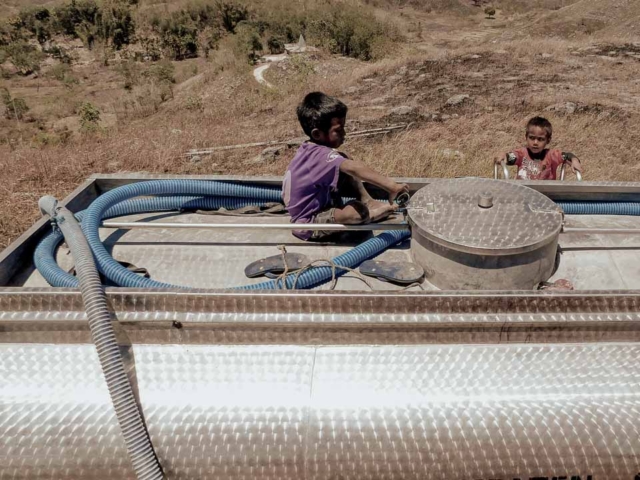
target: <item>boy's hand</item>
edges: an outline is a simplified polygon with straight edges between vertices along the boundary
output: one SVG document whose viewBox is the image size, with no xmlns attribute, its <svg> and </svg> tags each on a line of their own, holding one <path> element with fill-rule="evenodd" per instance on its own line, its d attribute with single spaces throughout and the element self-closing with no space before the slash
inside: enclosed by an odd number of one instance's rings
<svg viewBox="0 0 640 480">
<path fill-rule="evenodd" d="M 573 173 L 577 171 L 581 173 L 582 175 L 583 171 L 583 168 L 578 158 L 574 156 L 571 160 L 571 161 L 570 165 Z"/>
<path fill-rule="evenodd" d="M 409 187 L 408 185 L 403 183 L 404 184 L 395 183 L 395 184 L 388 192 L 389 203 L 393 205 L 396 198 L 402 193 L 409 193 Z"/>
</svg>

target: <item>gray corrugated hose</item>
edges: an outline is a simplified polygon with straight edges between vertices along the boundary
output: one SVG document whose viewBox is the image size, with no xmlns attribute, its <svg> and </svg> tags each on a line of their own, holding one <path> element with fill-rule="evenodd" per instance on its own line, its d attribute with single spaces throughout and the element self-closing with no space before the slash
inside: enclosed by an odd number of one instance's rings
<svg viewBox="0 0 640 480">
<path fill-rule="evenodd" d="M 43 214 L 48 214 L 61 231 L 74 259 L 81 293 L 94 343 L 96 347 L 101 365 L 116 414 L 136 476 L 141 480 L 164 479 L 163 472 L 156 456 L 126 373 L 112 324 L 105 293 L 94 261 L 92 252 L 77 221 L 69 210 L 63 207 L 59 207 L 56 199 L 50 196 L 40 198 L 39 205 Z"/>
</svg>

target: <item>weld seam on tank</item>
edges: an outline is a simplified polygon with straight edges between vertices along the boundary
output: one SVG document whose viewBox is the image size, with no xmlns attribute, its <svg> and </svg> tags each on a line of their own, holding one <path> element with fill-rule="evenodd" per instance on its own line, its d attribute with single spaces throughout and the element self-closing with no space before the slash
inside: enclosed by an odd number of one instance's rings
<svg viewBox="0 0 640 480">
<path fill-rule="evenodd" d="M 141 480 L 163 479 L 164 476 L 142 417 L 124 366 L 113 327 L 105 293 L 88 243 L 72 213 L 66 208 L 57 206 L 58 201 L 51 197 L 43 197 L 39 203 L 42 212 L 48 214 L 64 236 L 75 262 L 79 285 L 93 341 L 96 347 L 100 363 L 115 411 L 136 476 Z"/>
</svg>

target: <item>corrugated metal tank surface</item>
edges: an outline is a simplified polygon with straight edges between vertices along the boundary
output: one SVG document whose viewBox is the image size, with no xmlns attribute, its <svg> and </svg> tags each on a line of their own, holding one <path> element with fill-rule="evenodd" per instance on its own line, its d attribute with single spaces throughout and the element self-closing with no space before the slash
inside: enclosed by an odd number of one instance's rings
<svg viewBox="0 0 640 480">
<path fill-rule="evenodd" d="M 472 290 L 443 291 L 426 281 L 420 290 L 402 291 L 403 287 L 372 279 L 373 293 L 354 276 L 340 277 L 335 291 L 230 291 L 225 288 L 263 280 L 244 278 L 245 265 L 278 252 L 278 244 L 312 259 L 339 256 L 353 245 L 305 245 L 284 231 L 181 229 L 105 229 L 101 232 L 115 258 L 147 268 L 155 279 L 198 288 L 191 290 L 106 289 L 118 342 L 158 458 L 168 479 L 248 479 L 373 480 L 403 479 L 528 480 L 640 480 L 640 463 L 640 235 L 600 235 L 596 229 L 640 229 L 639 216 L 565 215 L 565 226 L 592 232 L 558 236 L 563 255 L 551 280 L 568 279 L 575 285 L 576 291 Z M 42 220 L 0 255 L 0 479 L 128 479 L 134 476 L 87 324 L 79 292 L 48 287 L 31 262 L 34 247 L 50 226 Z M 607 182 L 521 182 L 538 192 L 523 204 L 534 205 L 533 217 L 553 215 L 542 194 L 554 201 L 640 202 L 640 184 Z M 99 194 L 126 183 L 175 176 L 118 175 L 91 178 L 66 200 L 73 211 L 84 209 Z M 557 222 L 536 241 L 512 248 L 555 247 Z M 407 241 L 378 257 L 386 261 L 412 261 Z M 479 187 L 466 197 L 487 208 L 487 181 L 461 180 Z M 451 180 L 408 179 L 413 194 L 420 189 Z M 447 218 L 475 234 L 473 221 L 453 213 Z M 211 222 L 211 217 L 182 214 L 174 222 Z M 72 267 L 63 247 L 56 257 L 63 270 Z M 510 219 L 523 230 L 530 223 L 515 212 Z M 428 223 L 421 226 L 432 241 L 438 233 Z M 197 177 L 229 181 L 261 181 L 257 179 Z M 215 222 L 246 222 L 244 218 L 225 217 Z M 132 216 L 128 221 L 153 221 L 142 214 Z M 279 179 L 262 179 L 262 185 L 278 185 Z M 418 197 L 412 207 L 431 208 Z M 500 193 L 492 193 L 494 205 L 500 205 Z M 511 192 L 507 181 L 498 188 Z"/>
</svg>

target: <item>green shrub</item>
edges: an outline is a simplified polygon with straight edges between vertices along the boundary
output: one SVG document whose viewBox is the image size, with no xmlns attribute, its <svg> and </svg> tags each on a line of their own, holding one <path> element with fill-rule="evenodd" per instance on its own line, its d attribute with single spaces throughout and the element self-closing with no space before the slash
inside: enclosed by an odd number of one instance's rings
<svg viewBox="0 0 640 480">
<path fill-rule="evenodd" d="M 284 45 L 284 41 L 281 37 L 275 36 L 270 36 L 267 41 L 267 47 L 271 54 L 279 54 L 284 53 L 285 50 Z"/>
<path fill-rule="evenodd" d="M 160 104 L 168 100 L 173 98 L 173 85 L 175 82 L 175 68 L 169 60 L 164 60 L 150 66 L 147 70 L 141 72 L 138 66 L 132 62 L 124 63 L 120 66 L 120 72 L 125 78 L 125 88 L 132 91 L 136 96 L 136 100 L 130 102 L 132 107 L 136 105 L 144 111 L 151 113 L 157 110 Z M 129 108 L 125 102 L 125 110 Z"/>
<path fill-rule="evenodd" d="M 139 39 L 140 44 L 142 48 L 142 53 L 138 53 L 134 56 L 137 60 L 148 61 L 159 61 L 162 57 L 162 48 L 161 41 L 154 37 L 145 37 Z"/>
<path fill-rule="evenodd" d="M 198 52 L 198 28 L 196 22 L 184 11 L 175 12 L 169 17 L 159 21 L 157 30 L 160 35 L 162 45 L 166 52 L 175 60 L 179 60 L 196 57 Z"/>
<path fill-rule="evenodd" d="M 193 0 L 182 9 L 166 14 L 138 12 L 135 19 L 150 28 L 153 34 L 136 36 L 136 24 L 131 5 L 137 5 L 138 0 L 65 0 L 67 3 L 52 9 L 40 6 L 23 9 L 15 20 L 0 24 L 0 47 L 15 44 L 23 44 L 35 37 L 43 46 L 58 33 L 81 39 L 88 48 L 101 45 L 106 62 L 113 54 L 112 50 L 118 50 L 135 41 L 139 41 L 143 52 L 137 55 L 144 59 L 159 60 L 163 55 L 175 60 L 194 58 L 200 54 L 207 57 L 210 51 L 217 48 L 224 36 L 232 37 L 230 44 L 235 55 L 240 59 L 254 62 L 263 49 L 262 39 L 266 39 L 266 47 L 272 54 L 283 53 L 285 42 L 295 42 L 302 32 L 314 43 L 336 53 L 366 60 L 376 58 L 396 34 L 395 30 L 375 17 L 369 7 L 343 2 L 331 2 L 319 4 L 303 0 L 305 8 L 299 11 L 291 8 L 287 0 L 270 0 L 266 2 L 253 2 L 251 9 L 241 0 Z M 34 71 L 33 50 L 15 52 L 21 71 Z M 65 52 L 55 47 L 47 47 L 46 53 L 64 62 L 72 61 Z"/>
<path fill-rule="evenodd" d="M 197 57 L 200 51 L 207 57 L 210 51 L 217 48 L 220 40 L 225 32 L 234 33 L 239 23 L 249 18 L 249 10 L 241 4 L 224 1 L 213 3 L 193 3 L 186 8 L 172 13 L 168 16 L 163 18 L 156 13 L 148 20 L 153 31 L 157 32 L 160 38 L 162 47 L 167 55 L 176 60 L 180 60 Z"/>
<path fill-rule="evenodd" d="M 201 97 L 192 95 L 186 98 L 185 107 L 187 110 L 196 111 L 202 111 L 204 107 L 204 105 Z"/>
<path fill-rule="evenodd" d="M 86 132 L 94 132 L 99 129 L 100 113 L 101 113 L 98 108 L 89 102 L 85 102 L 81 104 L 78 110 L 78 114 L 80 118 L 81 129 Z"/>
<path fill-rule="evenodd" d="M 101 5 L 97 4 L 95 0 L 73 0 L 68 4 L 59 7 L 54 10 L 56 31 L 76 38 L 80 38 L 88 48 L 92 48 L 96 40 L 101 40 L 104 45 L 111 46 L 117 50 L 133 41 L 135 33 L 135 24 L 130 9 L 131 2 L 124 0 L 114 0 L 106 1 Z"/>
<path fill-rule="evenodd" d="M 280 3 L 274 2 L 273 7 L 259 11 L 256 15 L 260 17 L 266 25 L 264 32 L 272 37 L 280 38 L 285 43 L 292 43 L 298 40 L 301 33 L 303 33 L 308 19 L 308 15 L 303 15 L 294 9 L 290 8 L 288 3 Z"/>
<path fill-rule="evenodd" d="M 259 57 L 259 53 L 263 48 L 258 30 L 254 26 L 244 23 L 236 27 L 236 32 L 234 36 L 233 50 L 236 56 L 240 58 L 246 58 L 248 62 L 252 64 L 256 62 Z"/>
<path fill-rule="evenodd" d="M 301 80 L 305 80 L 308 77 L 315 72 L 313 64 L 309 59 L 302 55 L 292 55 L 289 61 L 297 75 Z"/>
<path fill-rule="evenodd" d="M 63 145 L 68 143 L 74 133 L 66 126 L 56 128 L 53 132 L 38 131 L 32 138 L 32 143 L 39 147 L 43 147 L 51 145 Z"/>
<path fill-rule="evenodd" d="M 53 135 L 42 131 L 38 131 L 32 138 L 32 143 L 37 147 L 41 148 L 49 145 L 53 145 L 57 143 L 57 138 Z"/>
<path fill-rule="evenodd" d="M 39 71 L 44 54 L 34 46 L 24 42 L 13 42 L 6 46 L 4 49 L 11 62 L 18 70 L 23 75 L 27 75 L 34 72 Z"/>
<path fill-rule="evenodd" d="M 83 22 L 76 26 L 75 32 L 75 36 L 80 39 L 83 43 L 89 50 L 93 49 L 95 42 L 100 38 L 99 31 L 99 25 L 87 22 Z"/>
<path fill-rule="evenodd" d="M 309 20 L 308 31 L 311 37 L 318 43 L 324 46 L 334 53 L 364 60 L 370 60 L 380 56 L 380 51 L 383 44 L 394 40 L 398 33 L 389 25 L 382 23 L 371 13 L 358 8 L 342 4 L 336 4 L 326 10 L 317 10 Z"/>
<path fill-rule="evenodd" d="M 5 46 L 11 43 L 22 39 L 20 35 L 20 30 L 13 25 L 9 22 L 4 21 L 0 21 L 0 47 Z"/>
<path fill-rule="evenodd" d="M 30 110 L 24 99 L 16 97 L 12 98 L 8 89 L 2 88 L 0 91 L 0 96 L 5 107 L 5 118 L 10 119 L 14 119 L 19 121 L 24 119 L 26 114 Z"/>
<path fill-rule="evenodd" d="M 250 13 L 248 9 L 245 5 L 231 1 L 219 0 L 216 4 L 220 17 L 223 28 L 228 32 L 235 33 L 237 27 L 240 23 L 248 20 L 250 16 Z"/>
<path fill-rule="evenodd" d="M 63 85 L 67 88 L 71 89 L 72 88 L 80 83 L 78 79 L 71 75 L 69 75 L 63 78 Z"/>
<path fill-rule="evenodd" d="M 71 69 L 68 64 L 61 63 L 56 65 L 50 70 L 49 74 L 58 81 L 62 82 L 65 87 L 71 88 L 79 83 L 78 79 L 73 76 Z"/>
<path fill-rule="evenodd" d="M 131 13 L 127 4 L 122 4 L 114 3 L 102 8 L 102 14 L 100 23 L 102 40 L 107 44 L 112 45 L 116 50 L 120 50 L 123 46 L 131 43 L 135 33 L 135 25 Z"/>
<path fill-rule="evenodd" d="M 127 90 L 131 90 L 135 85 L 139 84 L 140 79 L 141 75 L 141 69 L 138 63 L 130 60 L 120 63 L 117 68 L 118 73 L 123 77 L 124 83 L 123 87 Z"/>
<path fill-rule="evenodd" d="M 175 67 L 171 62 L 167 60 L 163 60 L 151 66 L 148 71 L 148 76 L 150 76 L 153 80 L 159 84 L 171 84 L 175 83 Z"/>
<path fill-rule="evenodd" d="M 39 6 L 27 8 L 21 10 L 18 15 L 17 21 L 14 25 L 26 30 L 36 37 L 37 41 L 41 44 L 43 44 L 51 38 L 55 32 L 51 14 L 47 8 Z"/>
<path fill-rule="evenodd" d="M 219 11 L 214 3 L 191 3 L 181 12 L 185 15 L 188 16 L 193 23 L 200 29 L 210 26 L 220 26 Z"/>
<path fill-rule="evenodd" d="M 207 59 L 211 50 L 217 49 L 220 41 L 222 37 L 222 32 L 219 28 L 215 27 L 211 27 L 207 26 L 203 30 L 199 31 L 198 36 L 198 48 L 204 55 Z"/>
<path fill-rule="evenodd" d="M 59 81 L 63 81 L 65 77 L 69 72 L 69 68 L 68 65 L 64 64 L 58 64 L 54 66 L 53 66 L 49 72 L 52 77 Z"/>
<path fill-rule="evenodd" d="M 49 46 L 43 47 L 42 51 L 47 55 L 53 58 L 58 60 L 62 63 L 71 64 L 73 60 L 72 56 L 69 54 L 67 50 L 62 47 L 55 45 L 51 45 Z"/>
<path fill-rule="evenodd" d="M 101 17 L 101 10 L 94 0 L 72 0 L 70 3 L 56 8 L 54 12 L 55 21 L 57 25 L 57 30 L 70 36 L 83 39 L 79 34 L 85 33 L 89 30 L 93 30 L 97 31 L 97 28 L 91 28 L 91 26 L 96 27 L 100 23 Z M 94 42 L 92 38 L 91 44 Z"/>
</svg>

